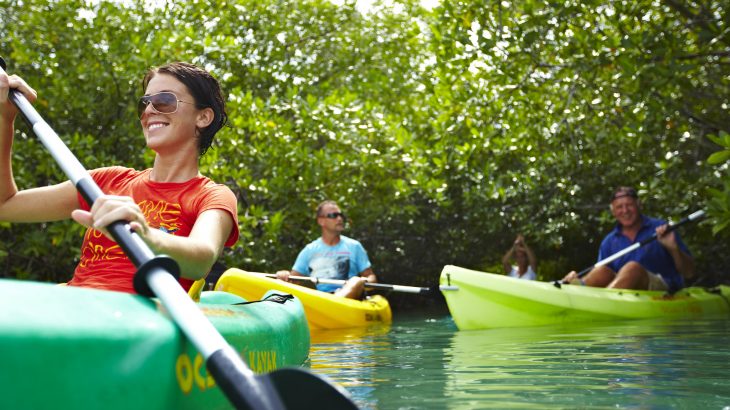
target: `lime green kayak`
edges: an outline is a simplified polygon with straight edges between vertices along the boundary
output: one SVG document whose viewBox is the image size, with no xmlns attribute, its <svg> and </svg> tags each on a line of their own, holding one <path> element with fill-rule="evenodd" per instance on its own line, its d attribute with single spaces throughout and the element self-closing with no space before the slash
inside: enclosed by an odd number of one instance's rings
<svg viewBox="0 0 730 410">
<path fill-rule="evenodd" d="M 168 317 L 155 300 L 129 294 L 13 280 L 0 280 L 0 408 L 55 409 L 204 409 L 231 408 L 230 404 L 206 370 L 203 358 Z M 222 292 L 203 292 L 199 305 L 204 314 L 256 373 L 267 373 L 282 367 L 299 366 L 307 360 L 310 344 L 309 330 L 301 303 L 297 299 L 271 297 L 280 300 L 238 305 L 244 301 L 241 297 Z"/>
<path fill-rule="evenodd" d="M 509 327 L 536 326 L 567 323 L 658 318 L 676 319 L 681 318 L 730 317 L 730 287 L 722 286 L 712 289 L 690 287 L 671 295 L 661 291 L 645 291 L 610 289 L 569 285 L 558 287 L 551 283 L 524 280 L 447 265 L 440 275 L 440 289 L 446 300 L 450 312 L 458 328 L 464 330 Z"/>
</svg>

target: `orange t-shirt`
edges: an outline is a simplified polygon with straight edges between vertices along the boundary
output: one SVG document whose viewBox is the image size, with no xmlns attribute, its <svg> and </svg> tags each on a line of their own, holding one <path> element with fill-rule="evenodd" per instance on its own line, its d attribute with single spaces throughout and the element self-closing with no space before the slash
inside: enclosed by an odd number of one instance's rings
<svg viewBox="0 0 730 410">
<path fill-rule="evenodd" d="M 132 197 L 141 209 L 151 229 L 159 229 L 172 235 L 185 237 L 189 235 L 196 220 L 202 212 L 212 209 L 220 209 L 229 213 L 233 219 L 234 225 L 225 243 L 230 248 L 238 239 L 237 201 L 232 191 L 224 185 L 215 183 L 206 177 L 199 176 L 182 183 L 162 183 L 149 180 L 151 169 L 140 171 L 123 167 L 109 167 L 94 170 L 89 173 L 105 194 Z M 120 246 L 97 230 L 88 228 L 84 236 L 80 260 L 68 285 L 136 293 L 133 287 L 133 279 L 136 269 L 132 263 L 124 254 Z M 90 207 L 79 193 L 79 204 L 81 209 L 89 211 Z M 189 289 L 193 281 L 180 277 L 180 282 L 185 290 Z"/>
</svg>

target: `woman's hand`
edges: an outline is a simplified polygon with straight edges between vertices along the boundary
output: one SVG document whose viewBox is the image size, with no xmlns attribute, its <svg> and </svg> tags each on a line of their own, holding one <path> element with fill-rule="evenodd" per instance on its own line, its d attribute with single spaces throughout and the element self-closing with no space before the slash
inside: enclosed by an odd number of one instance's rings
<svg viewBox="0 0 730 410">
<path fill-rule="evenodd" d="M 7 75 L 4 70 L 0 70 L 0 117 L 10 122 L 14 121 L 18 111 L 14 104 L 10 100 L 9 95 L 10 89 L 15 89 L 21 92 L 31 103 L 35 101 L 37 97 L 37 92 L 28 85 L 23 79 L 16 75 Z"/>
<path fill-rule="evenodd" d="M 514 246 L 520 246 L 524 245 L 524 239 L 523 235 L 519 234 L 516 238 L 514 242 Z"/>
<path fill-rule="evenodd" d="M 133 231 L 137 233 L 144 239 L 148 234 L 150 229 L 141 210 L 131 197 L 104 195 L 97 199 L 89 212 L 77 209 L 72 212 L 72 218 L 77 222 L 87 227 L 98 230 L 110 239 L 114 240 L 106 229 L 107 226 L 116 221 L 127 221 Z"/>
</svg>

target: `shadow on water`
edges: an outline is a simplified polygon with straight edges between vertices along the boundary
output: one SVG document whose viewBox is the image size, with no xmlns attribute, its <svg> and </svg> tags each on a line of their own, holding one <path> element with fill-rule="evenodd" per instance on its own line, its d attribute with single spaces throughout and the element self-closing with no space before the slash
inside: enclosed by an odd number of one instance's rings
<svg viewBox="0 0 730 410">
<path fill-rule="evenodd" d="M 723 320 L 682 322 L 634 321 L 617 324 L 596 324 L 568 327 L 543 327 L 458 331 L 449 316 L 400 317 L 389 327 L 321 332 L 313 333 L 310 364 L 313 371 L 328 376 L 348 389 L 362 408 L 371 409 L 586 408 L 724 408 L 730 405 L 730 375 L 726 366 L 730 361 L 730 322 Z"/>
</svg>

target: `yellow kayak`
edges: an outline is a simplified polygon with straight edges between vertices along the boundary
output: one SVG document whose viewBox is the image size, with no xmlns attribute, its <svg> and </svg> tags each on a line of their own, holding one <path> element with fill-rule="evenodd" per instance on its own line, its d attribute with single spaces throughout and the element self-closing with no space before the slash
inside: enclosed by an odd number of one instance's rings
<svg viewBox="0 0 730 410">
<path fill-rule="evenodd" d="M 371 296 L 362 301 L 336 296 L 332 294 L 287 282 L 267 277 L 263 274 L 243 271 L 234 267 L 224 272 L 216 284 L 215 290 L 223 291 L 237 295 L 249 300 L 260 300 L 268 290 L 275 290 L 292 294 L 300 300 L 304 307 L 306 317 L 311 329 L 334 329 L 354 327 L 361 327 L 380 324 L 388 324 L 392 322 L 392 314 L 388 301 L 380 295 Z"/>
</svg>

